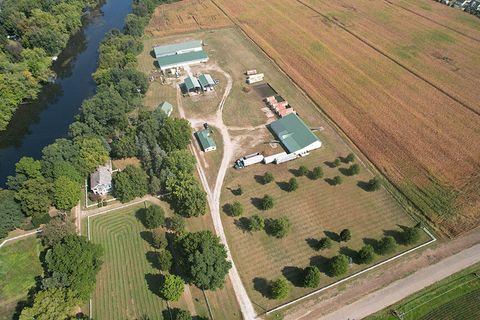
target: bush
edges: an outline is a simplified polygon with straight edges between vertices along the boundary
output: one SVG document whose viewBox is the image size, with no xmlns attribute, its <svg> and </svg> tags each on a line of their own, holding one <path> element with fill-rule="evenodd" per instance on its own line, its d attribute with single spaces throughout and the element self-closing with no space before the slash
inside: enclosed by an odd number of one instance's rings
<svg viewBox="0 0 480 320">
<path fill-rule="evenodd" d="M 416 227 L 410 228 L 412 227 L 408 227 L 404 229 L 401 236 L 403 244 L 408 245 L 412 245 L 418 242 L 419 241 L 421 236 L 420 229 Z"/>
<path fill-rule="evenodd" d="M 271 297 L 274 299 L 282 299 L 286 298 L 289 294 L 290 288 L 287 280 L 283 277 L 280 278 L 272 282 L 271 287 Z"/>
<path fill-rule="evenodd" d="M 315 288 L 319 286 L 320 282 L 320 273 L 319 269 L 315 266 L 309 266 L 305 269 L 304 274 L 305 272 L 304 279 L 304 284 L 303 282 L 304 287 L 313 288 Z"/>
<path fill-rule="evenodd" d="M 297 190 L 298 188 L 298 183 L 297 179 L 292 177 L 289 181 L 288 183 L 287 190 L 288 192 L 292 192 Z"/>
<path fill-rule="evenodd" d="M 300 166 L 297 172 L 297 175 L 300 176 L 305 176 L 308 172 L 308 168 L 306 166 L 302 165 L 303 166 Z"/>
<path fill-rule="evenodd" d="M 331 258 L 329 265 L 329 269 L 330 275 L 334 276 L 339 276 L 344 274 L 348 271 L 349 259 L 346 255 L 341 254 Z"/>
<path fill-rule="evenodd" d="M 351 231 L 348 229 L 343 229 L 340 233 L 339 235 L 340 239 L 340 241 L 346 242 L 350 240 L 351 238 Z"/>
<path fill-rule="evenodd" d="M 232 204 L 227 204 L 225 210 L 228 215 L 236 217 L 239 216 L 241 216 L 243 212 L 243 207 L 240 202 L 236 201 Z"/>
<path fill-rule="evenodd" d="M 172 218 L 167 218 L 166 222 L 166 226 L 168 229 L 177 233 L 181 233 L 185 231 L 185 220 L 183 217 L 175 215 L 176 216 L 170 217 Z"/>
<path fill-rule="evenodd" d="M 164 281 L 160 290 L 160 293 L 163 298 L 168 301 L 177 301 L 183 293 L 185 284 L 181 277 L 174 275 L 168 274 L 166 275 L 165 276 Z"/>
<path fill-rule="evenodd" d="M 152 205 L 145 210 L 145 215 L 144 219 L 145 227 L 149 229 L 154 229 L 164 225 L 165 223 L 165 216 L 164 212 L 162 208 L 156 205 Z"/>
<path fill-rule="evenodd" d="M 262 198 L 261 202 L 260 207 L 262 210 L 267 210 L 272 209 L 274 205 L 274 201 L 272 197 L 270 195 L 266 195 Z"/>
<path fill-rule="evenodd" d="M 333 179 L 333 183 L 334 185 L 338 185 L 342 183 L 343 181 L 342 177 L 340 176 L 335 176 Z"/>
<path fill-rule="evenodd" d="M 266 184 L 267 184 L 273 181 L 274 179 L 274 177 L 272 173 L 270 172 L 265 172 L 265 174 L 263 176 L 263 183 Z"/>
<path fill-rule="evenodd" d="M 349 153 L 345 159 L 347 163 L 349 163 L 355 161 L 355 157 L 353 153 Z"/>
<path fill-rule="evenodd" d="M 163 231 L 158 229 L 155 229 L 151 231 L 152 240 L 152 244 L 154 248 L 159 249 L 164 249 L 167 247 L 168 243 Z"/>
<path fill-rule="evenodd" d="M 334 165 L 337 167 L 339 167 L 341 164 L 341 159 L 337 157 L 334 161 Z"/>
<path fill-rule="evenodd" d="M 243 187 L 242 189 L 241 185 L 239 185 L 235 192 L 237 196 L 238 195 L 242 195 L 243 193 Z"/>
<path fill-rule="evenodd" d="M 172 255 L 170 252 L 170 251 L 164 249 L 157 253 L 156 259 L 157 257 L 157 263 L 160 271 L 169 271 L 172 265 Z"/>
<path fill-rule="evenodd" d="M 391 254 L 395 252 L 396 246 L 396 242 L 394 238 L 390 236 L 384 236 L 379 242 L 376 248 L 377 253 L 381 255 Z"/>
<path fill-rule="evenodd" d="M 356 175 L 360 173 L 360 166 L 358 164 L 354 164 L 349 167 L 348 171 L 350 176 Z"/>
<path fill-rule="evenodd" d="M 316 180 L 323 177 L 324 174 L 322 168 L 317 166 L 318 167 L 314 167 L 310 175 L 310 177 L 314 180 Z"/>
<path fill-rule="evenodd" d="M 284 217 L 280 217 L 282 218 L 268 220 L 267 227 L 267 233 L 277 238 L 282 238 L 286 236 L 289 232 L 291 228 L 291 224 L 288 219 L 288 218 Z"/>
<path fill-rule="evenodd" d="M 255 215 L 248 219 L 247 226 L 246 226 L 248 231 L 259 231 L 264 229 L 265 227 L 265 222 L 263 217 L 258 215 Z"/>
<path fill-rule="evenodd" d="M 332 243 L 331 239 L 327 237 L 323 237 L 318 241 L 317 250 L 321 250 L 328 249 L 332 247 Z"/>
<path fill-rule="evenodd" d="M 374 248 L 370 245 L 365 245 L 359 250 L 358 255 L 358 259 L 360 263 L 364 264 L 368 264 L 372 262 L 373 262 L 375 255 Z"/>
<path fill-rule="evenodd" d="M 369 191 L 375 191 L 379 190 L 381 186 L 381 182 L 380 178 L 376 177 L 372 178 L 374 179 L 369 180 L 367 184 L 368 190 Z"/>
</svg>

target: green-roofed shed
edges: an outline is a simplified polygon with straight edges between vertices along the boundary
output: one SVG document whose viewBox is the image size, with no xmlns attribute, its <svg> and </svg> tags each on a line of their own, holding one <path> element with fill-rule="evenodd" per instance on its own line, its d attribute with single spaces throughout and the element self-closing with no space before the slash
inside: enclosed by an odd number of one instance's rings
<svg viewBox="0 0 480 320">
<path fill-rule="evenodd" d="M 203 74 L 198 77 L 198 79 L 200 84 L 203 90 L 207 90 L 207 88 L 212 88 L 215 84 L 214 80 L 213 79 L 210 74 Z"/>
<path fill-rule="evenodd" d="M 159 106 L 162 111 L 169 117 L 173 111 L 173 105 L 168 102 L 165 101 Z"/>
<path fill-rule="evenodd" d="M 186 78 L 185 78 L 184 82 L 185 88 L 186 86 L 187 91 L 195 91 L 201 88 L 200 84 L 197 78 L 190 76 Z"/>
<path fill-rule="evenodd" d="M 303 121 L 296 114 L 292 113 L 280 119 L 275 121 L 270 124 L 270 128 L 288 153 L 293 153 L 297 155 L 302 155 L 307 153 L 310 151 L 321 147 L 321 143 L 318 138 Z"/>
<path fill-rule="evenodd" d="M 195 134 L 203 151 L 206 152 L 216 150 L 216 146 L 215 142 L 211 136 L 211 132 L 212 133 L 210 128 L 207 128 L 196 132 Z"/>
</svg>

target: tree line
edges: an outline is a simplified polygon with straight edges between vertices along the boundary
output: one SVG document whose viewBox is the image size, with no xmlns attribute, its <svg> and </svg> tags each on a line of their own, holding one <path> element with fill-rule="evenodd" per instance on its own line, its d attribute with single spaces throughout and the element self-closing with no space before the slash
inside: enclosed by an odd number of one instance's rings
<svg viewBox="0 0 480 320">
<path fill-rule="evenodd" d="M 26 100 L 31 100 L 36 98 L 41 86 L 52 74 L 50 67 L 53 57 L 64 49 L 70 36 L 79 30 L 82 24 L 82 14 L 85 9 L 94 7 L 98 4 L 99 0 L 61 0 L 57 1 L 47 0 L 4 0 L 0 5 L 0 131 L 5 129 L 19 104 Z"/>
</svg>

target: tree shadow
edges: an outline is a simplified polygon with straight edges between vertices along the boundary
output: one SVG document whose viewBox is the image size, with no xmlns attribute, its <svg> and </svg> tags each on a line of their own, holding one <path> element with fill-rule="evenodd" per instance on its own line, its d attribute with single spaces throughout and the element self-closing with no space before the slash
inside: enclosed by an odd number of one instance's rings
<svg viewBox="0 0 480 320">
<path fill-rule="evenodd" d="M 182 310 L 178 308 L 169 308 L 168 306 L 168 308 L 162 311 L 162 318 L 166 320 L 173 320 L 177 319 L 177 314 Z"/>
<path fill-rule="evenodd" d="M 256 182 L 262 185 L 265 185 L 266 184 L 264 180 L 264 177 L 261 175 L 255 175 L 254 178 Z"/>
<path fill-rule="evenodd" d="M 257 209 L 262 210 L 263 210 L 262 207 L 262 203 L 263 199 L 261 198 L 254 197 L 256 198 L 251 198 L 250 200 L 252 205 L 256 207 Z"/>
<path fill-rule="evenodd" d="M 292 169 L 294 168 L 287 170 L 296 177 L 300 177 L 300 170 L 298 169 Z"/>
<path fill-rule="evenodd" d="M 145 281 L 147 282 L 147 286 L 150 291 L 156 295 L 161 297 L 160 291 L 161 287 L 162 284 L 164 280 L 164 276 L 160 274 L 156 274 L 148 273 L 149 274 L 145 274 Z"/>
<path fill-rule="evenodd" d="M 396 230 L 383 230 L 383 232 L 385 236 L 389 236 L 393 237 L 398 244 L 404 244 L 403 234 L 402 231 Z"/>
<path fill-rule="evenodd" d="M 160 266 L 159 266 L 157 257 L 158 253 L 154 251 L 148 251 L 146 254 L 146 258 L 149 263 L 150 263 L 153 268 L 158 269 L 159 269 Z"/>
<path fill-rule="evenodd" d="M 234 221 L 234 225 L 238 227 L 238 228 L 244 232 L 249 232 L 248 227 L 248 225 L 249 219 L 245 217 L 240 217 L 242 218 L 236 219 Z"/>
<path fill-rule="evenodd" d="M 301 268 L 293 266 L 287 266 L 282 269 L 282 275 L 295 286 L 298 287 L 303 287 L 304 270 Z"/>
<path fill-rule="evenodd" d="M 319 241 L 317 239 L 313 238 L 309 238 L 305 239 L 305 240 L 310 247 L 315 250 L 319 249 L 318 248 L 318 245 Z"/>
<path fill-rule="evenodd" d="M 326 230 L 325 229 L 324 233 L 327 237 L 331 239 L 332 241 L 339 242 L 341 241 L 339 234 L 335 232 Z"/>
<path fill-rule="evenodd" d="M 328 266 L 329 266 L 330 259 L 326 257 L 319 255 L 318 255 L 310 258 L 310 264 L 311 266 L 315 266 L 322 272 L 326 274 L 327 274 L 329 270 Z"/>
<path fill-rule="evenodd" d="M 263 297 L 270 298 L 270 285 L 266 278 L 255 277 L 253 280 L 253 286 L 256 291 L 260 293 Z"/>
<path fill-rule="evenodd" d="M 332 161 L 324 161 L 324 164 L 330 168 L 336 168 L 336 166 L 334 162 Z"/>
<path fill-rule="evenodd" d="M 358 264 L 358 252 L 348 247 L 345 246 L 340 248 L 339 253 L 345 255 L 350 258 L 351 258 L 352 262 Z"/>
<path fill-rule="evenodd" d="M 338 169 L 340 173 L 341 173 L 345 176 L 352 176 L 352 174 L 349 168 L 340 168 Z"/>
<path fill-rule="evenodd" d="M 227 215 L 231 217 L 233 216 L 232 213 L 232 205 L 229 203 L 227 203 L 222 206 L 222 208 L 223 212 Z"/>
<path fill-rule="evenodd" d="M 146 208 L 140 208 L 135 212 L 135 216 L 146 228 L 145 223 Z"/>
<path fill-rule="evenodd" d="M 141 231 L 140 234 L 141 238 L 146 241 L 149 245 L 153 246 L 153 240 L 152 233 L 149 231 Z"/>
<path fill-rule="evenodd" d="M 324 181 L 328 183 L 330 186 L 335 186 L 335 180 L 331 178 L 325 178 Z"/>
<path fill-rule="evenodd" d="M 284 191 L 288 191 L 289 183 L 287 182 L 276 182 L 277 186 L 282 190 Z"/>
<path fill-rule="evenodd" d="M 357 184 L 358 188 L 359 187 L 363 190 L 367 192 L 368 192 L 372 191 L 369 183 L 364 181 L 358 181 Z"/>
<path fill-rule="evenodd" d="M 234 189 L 229 187 L 225 188 L 230 191 L 233 195 L 237 196 L 241 195 L 240 188 Z"/>
</svg>

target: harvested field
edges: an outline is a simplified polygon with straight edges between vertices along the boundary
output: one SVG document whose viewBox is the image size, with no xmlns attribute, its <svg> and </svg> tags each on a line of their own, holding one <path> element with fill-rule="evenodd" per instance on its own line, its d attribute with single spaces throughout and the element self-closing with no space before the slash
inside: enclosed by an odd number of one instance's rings
<svg viewBox="0 0 480 320">
<path fill-rule="evenodd" d="M 146 28 L 146 32 L 156 36 L 162 36 L 199 30 L 226 27 L 232 25 L 231 21 L 209 0 L 185 0 L 157 7 L 148 27 Z"/>
<path fill-rule="evenodd" d="M 328 18 L 324 2 L 315 2 L 313 9 L 300 1 L 239 1 L 216 0 L 217 4 L 272 58 L 295 80 L 384 174 L 430 219 L 447 235 L 455 235 L 471 228 L 480 222 L 480 196 L 478 192 L 480 160 L 480 148 L 474 147 L 480 135 L 480 116 L 471 110 L 478 110 L 478 103 L 470 110 L 454 99 L 458 96 L 467 99 L 462 92 L 455 92 L 450 85 L 447 93 L 441 91 L 442 82 L 435 78 L 433 84 L 426 81 L 432 76 L 425 74 L 417 75 L 403 65 L 401 54 L 392 60 L 374 41 L 380 41 L 384 35 L 366 38 L 369 45 L 341 22 L 342 15 L 348 18 L 348 11 L 337 14 L 337 22 Z M 466 39 L 442 29 L 440 33 L 422 35 L 429 43 L 421 51 L 449 48 L 454 55 L 449 39 L 454 39 L 456 47 L 476 48 L 478 53 L 478 44 L 466 44 Z M 416 36 L 409 34 L 422 27 L 408 27 L 405 35 L 390 26 L 385 32 L 400 33 L 399 37 L 407 42 Z M 470 68 L 478 74 L 480 65 L 476 59 L 466 57 L 466 63 L 471 62 Z M 426 19 L 413 15 L 407 19 L 410 24 L 426 24 Z M 431 62 L 417 73 L 428 72 L 435 66 L 435 58 L 430 58 Z M 454 72 L 445 67 L 446 81 L 455 81 Z M 454 218 L 448 217 L 448 213 L 454 211 L 461 213 Z M 376 18 L 375 25 L 381 25 L 381 19 Z M 366 6 L 373 5 L 369 2 L 359 2 Z M 458 62 L 465 67 L 460 56 Z M 448 11 L 452 9 L 445 6 L 443 10 Z M 423 60 L 429 57 L 419 54 Z M 478 89 L 477 79 L 473 86 Z M 434 30 L 442 27 L 435 25 Z"/>
</svg>

